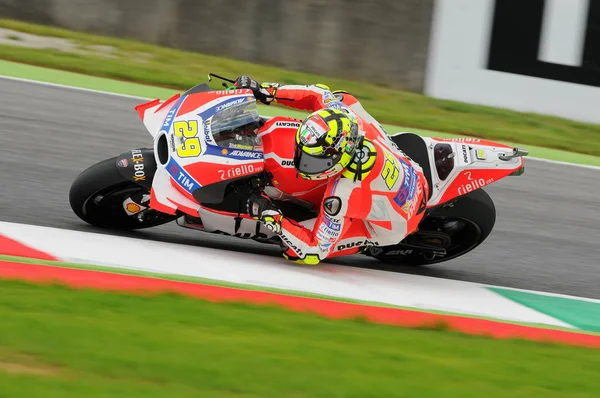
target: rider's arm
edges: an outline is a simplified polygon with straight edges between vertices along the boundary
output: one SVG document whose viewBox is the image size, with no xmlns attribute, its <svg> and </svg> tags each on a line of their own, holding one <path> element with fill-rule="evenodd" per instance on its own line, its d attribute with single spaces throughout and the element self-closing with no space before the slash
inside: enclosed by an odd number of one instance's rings
<svg viewBox="0 0 600 398">
<path fill-rule="evenodd" d="M 293 108 L 301 110 L 307 110 L 313 112 L 328 106 L 327 104 L 338 101 L 327 86 L 319 84 L 313 85 L 274 85 L 267 90 L 276 97 L 275 102 Z"/>
<path fill-rule="evenodd" d="M 365 195 L 364 189 L 350 179 L 340 178 L 329 182 L 324 199 L 321 204 L 319 215 L 312 230 L 305 227 L 300 224 L 286 218 L 282 220 L 280 237 L 289 248 L 284 254 L 289 260 L 307 264 L 316 264 L 328 257 L 333 251 L 336 245 L 346 234 L 355 218 L 362 219 L 365 215 L 359 213 L 360 209 L 370 208 L 370 203 L 363 203 L 370 200 L 370 195 Z"/>
<path fill-rule="evenodd" d="M 328 107 L 338 108 L 343 107 L 348 108 L 381 133 L 385 137 L 387 137 L 387 133 L 376 119 L 364 109 L 362 105 L 354 95 L 342 90 L 332 92 L 327 86 L 320 84 L 307 86 L 297 85 L 286 85 L 280 86 L 276 84 L 270 86 L 267 90 L 277 98 L 274 102 L 290 107 L 301 110 L 308 110 L 312 112 Z M 368 137 L 372 139 L 375 137 Z"/>
</svg>

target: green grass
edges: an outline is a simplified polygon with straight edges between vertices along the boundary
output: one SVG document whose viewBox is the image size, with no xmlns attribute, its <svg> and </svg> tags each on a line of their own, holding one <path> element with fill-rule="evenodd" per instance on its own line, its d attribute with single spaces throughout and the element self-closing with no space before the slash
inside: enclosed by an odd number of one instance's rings
<svg viewBox="0 0 600 398">
<path fill-rule="evenodd" d="M 218 57 L 166 48 L 122 39 L 97 36 L 50 27 L 9 20 L 0 20 L 0 27 L 41 35 L 65 38 L 75 41 L 80 49 L 92 52 L 85 54 L 47 49 L 34 49 L 8 45 L 0 45 L 0 58 L 101 76 L 162 86 L 182 90 L 204 80 L 208 72 L 234 77 L 246 73 L 262 81 L 275 81 L 283 83 L 326 83 L 333 89 L 345 89 L 357 95 L 367 110 L 381 122 L 405 126 L 552 148 L 600 156 L 600 126 L 551 117 L 435 99 L 418 94 L 373 85 L 366 82 L 351 81 L 297 72 Z M 94 45 L 107 45 L 115 48 L 110 57 L 93 49 Z"/>
<path fill-rule="evenodd" d="M 126 294 L 112 294 L 88 290 L 72 290 L 65 287 L 33 285 L 18 281 L 0 281 L 0 397 L 7 398 L 18 397 L 55 398 L 86 397 L 277 397 L 446 397 L 499 397 L 597 397 L 600 392 L 600 380 L 597 376 L 600 358 L 596 350 L 514 340 L 507 341 L 461 335 L 441 330 L 417 330 L 370 324 L 360 320 L 348 321 L 329 320 L 314 315 L 295 313 L 272 307 L 257 307 L 240 303 L 219 304 L 168 294 L 144 297 Z"/>
</svg>

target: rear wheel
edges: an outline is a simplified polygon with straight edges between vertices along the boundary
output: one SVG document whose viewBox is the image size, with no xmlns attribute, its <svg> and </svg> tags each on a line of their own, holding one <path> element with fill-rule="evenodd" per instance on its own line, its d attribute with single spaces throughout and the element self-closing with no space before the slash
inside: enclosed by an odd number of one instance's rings
<svg viewBox="0 0 600 398">
<path fill-rule="evenodd" d="M 124 229 L 139 229 L 157 226 L 174 220 L 179 216 L 161 213 L 151 209 L 144 210 L 138 214 L 130 215 L 124 209 L 123 202 L 133 196 L 141 197 L 145 194 L 149 194 L 149 190 L 127 179 L 119 172 L 117 164 L 117 156 L 93 165 L 81 173 L 72 184 L 69 194 L 69 200 L 72 209 L 79 218 L 92 225 L 105 228 Z"/>
<path fill-rule="evenodd" d="M 418 266 L 439 263 L 461 256 L 476 248 L 489 236 L 495 224 L 496 216 L 495 206 L 490 196 L 482 189 L 478 189 L 447 204 L 431 209 L 421 223 L 418 232 L 407 237 L 399 244 L 391 246 L 371 248 L 369 254 L 381 261 L 401 265 L 413 265 Z"/>
</svg>

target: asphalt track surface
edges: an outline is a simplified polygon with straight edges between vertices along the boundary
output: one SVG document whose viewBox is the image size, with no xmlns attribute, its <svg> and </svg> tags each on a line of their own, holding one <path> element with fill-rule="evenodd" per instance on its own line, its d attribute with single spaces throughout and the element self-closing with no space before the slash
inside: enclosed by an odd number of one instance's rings
<svg viewBox="0 0 600 398">
<path fill-rule="evenodd" d="M 207 234 L 184 229 L 174 224 L 136 232 L 119 232 L 99 230 L 86 224 L 75 216 L 68 203 L 68 193 L 72 180 L 88 166 L 132 148 L 151 145 L 151 139 L 133 108 L 140 100 L 24 82 L 0 79 L 0 220 L 4 221 L 111 234 L 245 252 L 279 256 L 277 248 L 239 239 Z M 495 201 L 498 217 L 495 229 L 487 240 L 477 249 L 461 258 L 426 268 L 397 267 L 394 272 L 408 273 L 595 298 L 600 298 L 600 205 L 599 170 L 581 168 L 528 160 L 524 176 L 509 177 L 486 188 Z M 342 264 L 360 267 L 390 269 L 363 255 L 335 261 Z M 281 266 L 288 266 L 283 258 Z"/>
</svg>

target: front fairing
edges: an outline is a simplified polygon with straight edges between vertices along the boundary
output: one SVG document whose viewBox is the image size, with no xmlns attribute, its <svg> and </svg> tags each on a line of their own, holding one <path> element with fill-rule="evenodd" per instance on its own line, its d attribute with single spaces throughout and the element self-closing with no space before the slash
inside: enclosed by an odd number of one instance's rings
<svg viewBox="0 0 600 398">
<path fill-rule="evenodd" d="M 248 134 L 241 138 L 236 129 L 260 121 L 252 91 L 244 89 L 192 93 L 184 95 L 172 105 L 155 137 L 154 146 L 157 163 L 157 172 L 154 179 L 150 205 L 161 211 L 169 210 L 171 213 L 177 210 L 196 216 L 199 205 L 203 200 L 202 189 L 211 186 L 226 186 L 226 182 L 262 172 L 264 168 L 262 147 L 258 138 Z M 213 191 L 206 199 L 210 202 L 217 200 Z"/>
</svg>

